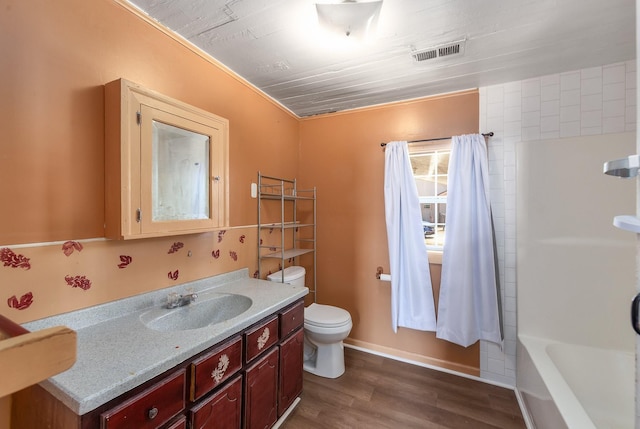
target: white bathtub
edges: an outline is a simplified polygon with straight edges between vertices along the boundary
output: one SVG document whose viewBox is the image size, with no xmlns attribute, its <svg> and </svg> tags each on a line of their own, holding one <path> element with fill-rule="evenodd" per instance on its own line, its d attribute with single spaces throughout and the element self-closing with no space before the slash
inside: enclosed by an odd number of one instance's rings
<svg viewBox="0 0 640 429">
<path fill-rule="evenodd" d="M 517 387 L 529 415 L 537 429 L 634 429 L 635 359 L 633 352 L 611 350 L 557 342 L 549 340 L 520 335 L 518 339 Z"/>
</svg>

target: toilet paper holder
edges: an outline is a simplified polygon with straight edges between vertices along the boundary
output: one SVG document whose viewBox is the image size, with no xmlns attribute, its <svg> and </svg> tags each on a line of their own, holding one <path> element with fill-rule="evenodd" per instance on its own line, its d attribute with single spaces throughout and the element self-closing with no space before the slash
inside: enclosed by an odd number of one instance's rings
<svg viewBox="0 0 640 429">
<path fill-rule="evenodd" d="M 391 274 L 384 274 L 384 271 L 382 267 L 380 266 L 378 266 L 376 270 L 376 279 L 384 281 L 391 281 Z"/>
</svg>

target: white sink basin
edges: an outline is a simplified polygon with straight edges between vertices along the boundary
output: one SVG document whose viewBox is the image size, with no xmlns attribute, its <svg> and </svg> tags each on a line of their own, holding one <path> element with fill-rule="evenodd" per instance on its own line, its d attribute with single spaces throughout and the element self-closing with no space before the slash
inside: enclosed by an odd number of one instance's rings
<svg viewBox="0 0 640 429">
<path fill-rule="evenodd" d="M 199 298 L 193 303 L 173 309 L 161 308 L 154 308 L 141 314 L 140 319 L 145 326 L 153 330 L 166 332 L 171 331 L 179 331 L 203 328 L 231 319 L 247 311 L 252 306 L 252 300 L 244 295 L 228 294 L 216 293 L 218 294 L 208 294 L 203 298 Z"/>
</svg>

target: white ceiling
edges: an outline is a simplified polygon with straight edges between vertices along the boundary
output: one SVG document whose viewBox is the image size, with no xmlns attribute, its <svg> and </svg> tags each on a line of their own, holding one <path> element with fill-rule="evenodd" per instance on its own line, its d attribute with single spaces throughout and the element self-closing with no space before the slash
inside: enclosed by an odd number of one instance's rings
<svg viewBox="0 0 640 429">
<path fill-rule="evenodd" d="M 359 43 L 352 37 L 342 37 L 350 44 L 329 46 L 326 37 L 319 37 L 315 4 L 326 0 L 128 0 L 154 19 L 200 48 L 300 117 L 416 98 L 628 60 L 635 58 L 635 0 L 384 0 L 380 14 L 376 39 Z M 413 61 L 412 51 L 464 39 L 464 54 L 420 62 Z"/>
</svg>

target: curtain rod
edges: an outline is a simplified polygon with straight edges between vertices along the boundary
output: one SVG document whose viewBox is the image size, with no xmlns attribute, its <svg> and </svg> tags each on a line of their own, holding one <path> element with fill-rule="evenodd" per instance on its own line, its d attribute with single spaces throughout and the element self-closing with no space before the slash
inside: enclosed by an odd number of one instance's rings
<svg viewBox="0 0 640 429">
<path fill-rule="evenodd" d="M 419 143 L 435 141 L 447 140 L 453 138 L 451 137 L 442 137 L 438 138 L 426 139 L 409 141 L 407 142 L 408 144 L 415 143 Z M 482 136 L 486 138 L 486 137 L 490 137 L 494 136 L 494 132 L 490 132 L 486 133 L 483 133 Z M 385 147 L 387 143 L 380 143 L 381 147 Z"/>
</svg>

